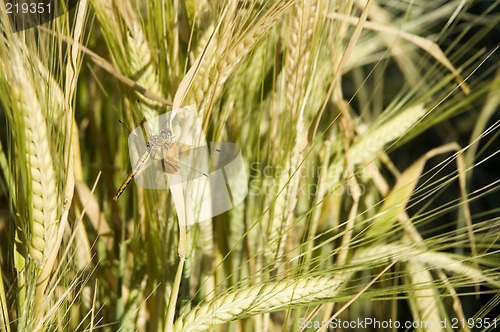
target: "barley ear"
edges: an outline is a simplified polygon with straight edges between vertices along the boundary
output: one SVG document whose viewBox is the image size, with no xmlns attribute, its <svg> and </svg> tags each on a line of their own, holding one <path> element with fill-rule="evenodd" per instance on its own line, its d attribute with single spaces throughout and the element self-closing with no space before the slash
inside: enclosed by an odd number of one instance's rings
<svg viewBox="0 0 500 332">
<path fill-rule="evenodd" d="M 245 288 L 240 288 L 234 291 L 225 293 L 211 301 L 200 305 L 194 308 L 186 314 L 179 317 L 175 324 L 175 331 L 200 331 L 208 329 L 212 325 L 219 324 L 267 312 L 289 308 L 296 306 L 309 304 L 320 299 L 334 298 L 338 293 L 342 284 L 343 279 L 333 276 L 325 277 L 304 277 L 293 281 L 268 282 Z"/>
<path fill-rule="evenodd" d="M 9 91 L 10 103 L 7 112 L 7 118 L 11 122 L 15 144 L 19 152 L 14 168 L 18 173 L 18 181 L 16 197 L 17 201 L 14 205 L 17 225 L 17 241 L 16 246 L 18 250 L 16 262 L 20 276 L 19 285 L 23 306 L 19 306 L 20 328 L 30 330 L 33 323 L 42 320 L 46 281 L 52 269 L 52 264 L 48 261 L 57 246 L 59 233 L 58 228 L 58 206 L 59 198 L 51 148 L 51 139 L 45 117 L 34 85 L 35 79 L 30 68 L 34 66 L 29 58 L 34 56 L 17 35 L 13 35 L 9 43 L 4 45 L 9 57 L 2 56 L 1 67 L 11 69 L 2 72 L 0 80 Z"/>
</svg>

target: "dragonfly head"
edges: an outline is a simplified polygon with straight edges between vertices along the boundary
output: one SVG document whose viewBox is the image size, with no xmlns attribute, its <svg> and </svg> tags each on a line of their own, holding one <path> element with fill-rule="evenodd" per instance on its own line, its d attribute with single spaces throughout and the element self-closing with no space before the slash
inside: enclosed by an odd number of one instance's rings
<svg viewBox="0 0 500 332">
<path fill-rule="evenodd" d="M 176 137 L 175 136 L 173 132 L 169 129 L 161 129 L 159 135 L 158 135 L 161 142 L 164 147 L 170 148 L 175 142 Z"/>
<path fill-rule="evenodd" d="M 175 139 L 175 135 L 173 133 L 170 129 L 161 129 L 160 131 L 160 135 L 163 140 L 172 142 L 173 143 Z"/>
<path fill-rule="evenodd" d="M 149 145 L 151 149 L 158 148 L 158 147 L 169 148 L 175 143 L 175 136 L 171 130 L 169 129 L 161 129 L 159 134 L 157 135 L 152 135 L 149 139 Z"/>
</svg>

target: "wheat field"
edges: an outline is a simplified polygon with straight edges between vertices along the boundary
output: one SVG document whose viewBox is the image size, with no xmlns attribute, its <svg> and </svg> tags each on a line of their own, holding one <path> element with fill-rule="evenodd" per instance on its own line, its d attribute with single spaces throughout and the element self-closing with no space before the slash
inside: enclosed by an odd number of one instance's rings
<svg viewBox="0 0 500 332">
<path fill-rule="evenodd" d="M 0 0 L 0 331 L 487 331 L 499 331 L 500 276 L 499 149 L 500 101 L 499 0 L 414 0 L 341 0 L 197 1 L 80 0 L 61 4 L 72 9 L 45 23 L 18 32 L 10 22 L 8 1 Z M 238 147 L 243 160 L 231 189 L 246 193 L 244 199 L 204 221 L 195 220 L 184 191 L 173 188 L 144 188 L 133 180 L 121 195 L 116 193 L 131 170 L 128 136 L 143 123 L 189 106 L 194 111 L 206 142 L 229 142 Z M 221 198 L 214 196 L 207 203 L 215 206 Z"/>
</svg>

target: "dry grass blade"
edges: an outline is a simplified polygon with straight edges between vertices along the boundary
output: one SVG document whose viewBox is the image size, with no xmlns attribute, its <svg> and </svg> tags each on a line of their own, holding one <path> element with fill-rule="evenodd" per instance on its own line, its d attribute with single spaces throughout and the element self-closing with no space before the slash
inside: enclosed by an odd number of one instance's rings
<svg viewBox="0 0 500 332">
<path fill-rule="evenodd" d="M 126 76 L 111 63 L 93 51 L 82 44 L 79 44 L 79 50 L 89 56 L 92 61 L 97 65 L 112 75 L 119 81 L 129 87 L 133 89 L 148 99 L 168 106 L 172 106 L 172 102 L 154 93 L 138 83 L 138 82 Z M 42 26 L 40 29 L 50 34 L 54 34 L 63 41 L 69 44 L 73 44 L 74 42 L 73 38 L 63 35 L 54 33 L 53 31 L 47 29 Z"/>
<path fill-rule="evenodd" d="M 402 173 L 396 184 L 383 203 L 378 214 L 366 234 L 367 238 L 376 238 L 388 233 L 395 223 L 406 210 L 411 197 L 415 190 L 418 181 L 422 174 L 423 169 L 427 160 L 439 154 L 457 150 L 460 154 L 460 149 L 457 145 L 453 143 L 431 150 L 412 164 L 409 168 Z M 463 187 L 465 183 L 463 167 L 460 167 L 460 162 L 458 162 L 459 168 L 459 181 L 461 185 L 462 193 L 462 197 L 467 196 Z M 468 222 L 469 234 L 471 234 L 470 214 L 465 198 L 463 208 L 469 217 Z M 471 248 L 475 253 L 475 241 L 471 236 Z M 461 156 L 457 156 L 457 161 L 461 160 Z M 418 242 L 420 239 L 413 239 Z"/>
<path fill-rule="evenodd" d="M 433 279 L 430 271 L 422 264 L 412 262 L 408 262 L 406 267 L 412 284 L 416 285 L 416 289 L 412 291 L 410 300 L 413 306 L 416 310 L 415 311 L 418 315 L 417 319 L 421 321 L 438 322 L 441 320 L 441 316 L 439 312 L 439 295 L 436 290 L 431 287 L 419 287 L 419 285 L 429 285 L 433 283 Z M 429 331 L 434 331 L 435 328 L 430 328 Z"/>
<path fill-rule="evenodd" d="M 468 85 L 442 51 L 440 47 L 434 42 L 426 38 L 391 27 L 384 26 L 376 22 L 367 21 L 364 25 L 365 28 L 375 31 L 392 34 L 402 38 L 416 45 L 428 53 L 444 66 L 452 73 L 463 92 L 466 94 L 470 94 L 470 89 Z M 359 18 L 352 17 L 337 13 L 331 13 L 327 16 L 333 19 L 345 20 L 353 25 L 357 25 L 359 21 Z"/>
<path fill-rule="evenodd" d="M 352 265 L 361 264 L 372 259 L 373 262 L 390 260 L 400 262 L 411 262 L 417 264 L 426 266 L 435 269 L 441 269 L 451 273 L 457 276 L 462 276 L 467 278 L 474 283 L 485 283 L 491 287 L 498 288 L 500 285 L 500 279 L 496 278 L 494 272 L 483 271 L 469 263 L 463 257 L 421 248 L 416 244 L 410 245 L 395 243 L 379 245 L 370 247 L 357 251 L 352 260 Z"/>
</svg>

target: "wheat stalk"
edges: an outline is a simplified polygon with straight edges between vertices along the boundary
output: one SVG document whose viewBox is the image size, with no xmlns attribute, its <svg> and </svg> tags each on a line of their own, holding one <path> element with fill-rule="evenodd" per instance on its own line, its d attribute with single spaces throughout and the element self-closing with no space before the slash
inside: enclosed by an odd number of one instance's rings
<svg viewBox="0 0 500 332">
<path fill-rule="evenodd" d="M 119 16 L 114 9 L 112 0 L 92 0 L 91 3 L 96 13 L 98 18 L 101 23 L 101 27 L 104 31 L 108 45 L 116 62 L 120 64 L 124 63 L 123 57 L 126 57 L 126 48 L 122 40 L 117 33 L 122 31 L 120 25 Z"/>
<path fill-rule="evenodd" d="M 313 34 L 319 19 L 318 17 L 321 12 L 319 1 L 298 1 L 293 7 L 289 16 L 289 27 L 283 32 L 288 36 L 286 44 L 287 48 L 284 70 L 285 76 L 283 80 L 285 85 L 284 89 L 286 102 L 284 111 L 288 111 L 295 115 L 303 103 L 302 99 L 305 93 L 305 83 L 310 73 L 310 61 L 311 55 Z"/>
<path fill-rule="evenodd" d="M 120 6 L 122 17 L 128 27 L 127 39 L 128 51 L 128 63 L 129 67 L 127 72 L 133 77 L 137 77 L 140 72 L 137 82 L 148 90 L 160 96 L 163 95 L 161 87 L 157 73 L 157 69 L 151 53 L 151 48 L 149 45 L 142 27 L 132 8 L 130 8 L 130 3 L 126 2 L 125 4 Z M 149 106 L 157 107 L 161 104 L 149 100 L 145 108 L 145 115 L 146 119 L 150 119 L 156 116 L 157 112 Z M 139 94 L 139 99 L 143 96 Z"/>
<path fill-rule="evenodd" d="M 46 268 L 50 274 L 51 266 L 46 266 L 59 240 L 58 223 L 58 206 L 59 196 L 56 184 L 56 178 L 50 146 L 51 139 L 49 135 L 46 120 L 42 110 L 40 102 L 33 84 L 34 80 L 30 74 L 28 57 L 35 55 L 29 53 L 20 40 L 13 36 L 6 48 L 11 55 L 9 59 L 3 57 L 2 68 L 10 67 L 9 71 L 4 70 L 2 79 L 9 83 L 13 126 L 17 132 L 15 137 L 17 146 L 24 154 L 19 157 L 19 163 L 25 167 L 27 177 L 23 178 L 26 197 L 22 197 L 26 203 L 17 203 L 18 212 L 21 217 L 19 229 L 23 234 L 19 238 L 25 240 L 29 255 L 26 266 L 34 273 L 28 273 L 26 282 L 28 298 L 26 300 L 34 306 L 34 313 L 27 309 L 23 314 L 27 316 L 33 314 L 39 321 L 43 312 L 43 304 L 47 273 L 42 273 Z M 30 319 L 23 320 L 24 324 L 29 324 Z M 33 287 L 35 292 L 29 291 Z"/>
<path fill-rule="evenodd" d="M 466 265 L 446 254 L 428 250 L 424 250 L 415 245 L 404 245 L 395 243 L 376 246 L 358 250 L 351 262 L 349 272 L 331 277 L 299 277 L 292 281 L 267 282 L 243 289 L 242 288 L 223 294 L 208 302 L 201 304 L 179 317 L 175 324 L 175 330 L 190 331 L 200 331 L 208 329 L 210 326 L 263 313 L 287 308 L 320 300 L 331 299 L 337 295 L 343 282 L 349 279 L 355 271 L 363 270 L 369 267 L 376 267 L 388 261 L 406 262 L 420 266 L 435 266 L 469 278 L 475 282 L 486 281 L 494 287 L 499 287 L 499 282 L 485 275 L 481 271 Z M 427 292 L 421 292 L 419 301 L 421 310 L 426 302 Z M 427 274 L 426 282 L 433 282 Z M 437 314 L 434 310 L 431 317 L 435 318 Z M 421 269 L 420 273 L 428 272 Z M 415 281 L 423 282 L 421 278 Z M 426 319 L 430 319 L 427 313 Z"/>
<path fill-rule="evenodd" d="M 370 162 L 376 158 L 385 145 L 395 140 L 400 138 L 426 114 L 426 110 L 421 103 L 404 111 L 379 127 L 361 137 L 358 141 L 353 144 L 347 153 L 348 160 L 355 166 L 365 161 Z M 331 165 L 328 169 L 328 177 L 327 188 L 334 188 L 337 184 L 341 176 L 340 170 L 342 170 L 342 159 Z"/>
<path fill-rule="evenodd" d="M 290 137 L 294 142 L 282 176 L 279 181 L 278 190 L 286 188 L 283 194 L 277 197 L 275 205 L 275 215 L 270 215 L 271 221 L 270 237 L 272 243 L 277 243 L 278 248 L 269 248 L 277 255 L 274 257 L 282 257 L 286 247 L 287 235 L 291 228 L 294 210 L 297 203 L 298 191 L 300 179 L 300 164 L 304 147 L 307 140 L 305 135 L 307 125 L 304 118 L 304 104 L 306 100 L 306 90 L 304 86 L 306 81 L 309 76 L 311 51 L 313 48 L 312 41 L 318 20 L 319 10 L 319 1 L 299 1 L 294 6 L 290 14 L 290 39 L 287 43 L 288 48 L 284 71 L 284 81 L 283 93 L 285 97 L 284 108 L 280 113 L 289 114 L 294 124 Z M 274 262 L 278 265 L 279 261 Z"/>
<path fill-rule="evenodd" d="M 163 95 L 158 75 L 148 42 L 141 24 L 133 10 L 130 2 L 123 2 L 115 8 L 110 0 L 103 1 L 92 1 L 92 4 L 98 14 L 99 19 L 104 30 L 107 41 L 113 46 L 110 48 L 116 60 L 121 72 L 126 73 L 129 77 L 133 77 L 139 85 L 158 96 Z M 162 105 L 158 102 L 148 99 L 146 99 L 141 93 L 136 96 L 144 102 L 144 107 L 141 108 L 146 119 L 151 119 L 157 116 L 157 111 L 154 109 Z M 128 28 L 124 31 L 119 22 L 122 22 Z M 116 36 L 118 30 L 123 37 L 121 39 Z"/>
<path fill-rule="evenodd" d="M 410 261 L 406 267 L 408 274 L 408 278 L 410 278 L 412 284 L 416 286 L 412 292 L 413 294 L 410 299 L 410 303 L 414 303 L 416 308 L 415 309 L 419 316 L 416 320 L 432 322 L 433 324 L 442 320 L 439 310 L 438 302 L 438 295 L 436 291 L 433 287 L 429 287 L 428 285 L 434 285 L 434 280 L 430 272 L 424 265 Z M 435 327 L 429 329 L 429 331 L 435 331 Z"/>
<path fill-rule="evenodd" d="M 465 277 L 476 283 L 486 283 L 496 288 L 500 288 L 500 281 L 484 272 L 479 268 L 470 264 L 465 263 L 466 259 L 462 257 L 427 249 L 423 249 L 416 244 L 410 245 L 395 243 L 373 246 L 357 251 L 352 261 L 353 264 L 363 264 L 361 262 L 381 260 L 391 260 L 401 262 L 409 262 L 447 271 L 456 275 Z"/>
<path fill-rule="evenodd" d="M 213 65 L 203 72 L 197 80 L 200 83 L 193 85 L 192 93 L 201 115 L 208 116 L 211 111 L 207 108 L 219 99 L 223 86 L 242 61 L 252 50 L 264 35 L 265 36 L 281 17 L 284 12 L 289 8 L 293 1 L 278 1 L 248 30 L 239 36 L 232 36 L 233 33 L 232 28 L 230 30 L 221 32 L 221 39 L 234 41 L 220 51 L 214 53 L 215 59 L 221 59 L 217 61 L 209 61 Z"/>
<path fill-rule="evenodd" d="M 208 329 L 212 325 L 219 324 L 233 320 L 251 316 L 263 313 L 306 304 L 323 299 L 333 298 L 337 295 L 343 282 L 342 278 L 336 276 L 328 277 L 303 277 L 290 281 L 270 282 L 249 287 L 245 289 L 241 288 L 218 297 L 213 300 L 194 308 L 186 314 L 179 317 L 174 326 L 176 331 L 200 331 Z"/>
</svg>

